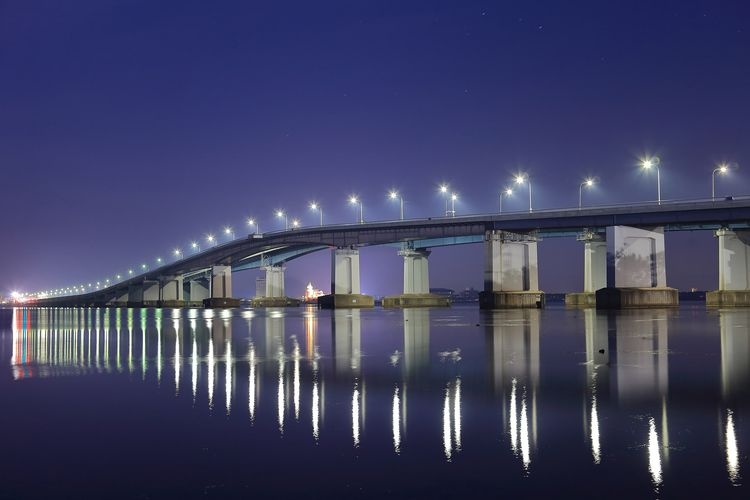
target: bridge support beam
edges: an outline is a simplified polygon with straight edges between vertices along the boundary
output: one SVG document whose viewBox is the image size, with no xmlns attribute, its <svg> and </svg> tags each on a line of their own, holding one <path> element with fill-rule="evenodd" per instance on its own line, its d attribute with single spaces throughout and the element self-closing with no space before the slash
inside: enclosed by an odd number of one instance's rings
<svg viewBox="0 0 750 500">
<path fill-rule="evenodd" d="M 233 307 L 239 307 L 240 303 L 239 299 L 233 298 L 231 266 L 218 265 L 211 268 L 210 291 L 212 295 L 208 298 L 204 299 L 203 303 L 204 307 L 214 308 Z"/>
<path fill-rule="evenodd" d="M 383 307 L 399 307 L 403 308 L 414 307 L 446 307 L 450 305 L 450 299 L 429 293 L 429 282 L 428 259 L 430 251 L 426 250 L 416 250 L 405 246 L 398 254 L 404 258 L 404 283 L 403 294 L 383 298 Z"/>
<path fill-rule="evenodd" d="M 607 227 L 607 288 L 596 290 L 596 307 L 600 309 L 610 309 L 678 306 L 678 290 L 666 286 L 664 230 L 660 227 L 647 229 L 624 226 Z"/>
<path fill-rule="evenodd" d="M 484 289 L 479 295 L 480 308 L 485 309 L 529 308 L 540 308 L 544 306 L 544 292 L 540 291 L 538 285 L 537 239 L 534 235 L 512 233 L 504 231 L 488 231 L 485 236 L 485 256 Z"/>
<path fill-rule="evenodd" d="M 175 276 L 165 276 L 160 279 L 160 294 L 159 307 L 183 307 L 184 305 L 183 277 L 180 275 Z"/>
<path fill-rule="evenodd" d="M 711 307 L 750 307 L 750 231 L 734 231 L 727 229 L 719 229 L 715 234 L 718 240 L 719 289 L 706 294 L 706 306 Z"/>
<path fill-rule="evenodd" d="M 596 291 L 607 286 L 607 247 L 606 238 L 604 234 L 589 231 L 585 231 L 578 235 L 577 240 L 584 242 L 584 285 L 583 292 L 571 293 L 566 294 L 565 299 L 566 306 L 577 307 L 594 307 L 596 304 Z"/>
<path fill-rule="evenodd" d="M 285 268 L 281 265 L 270 265 L 263 267 L 265 274 L 265 278 L 257 283 L 256 290 L 256 296 L 252 299 L 252 307 L 276 307 L 299 306 L 301 300 L 290 298 L 285 296 L 285 291 L 284 278 Z"/>
<path fill-rule="evenodd" d="M 323 296 L 318 299 L 319 307 L 328 309 L 335 308 L 351 308 L 374 307 L 374 297 L 361 294 L 360 285 L 359 250 L 353 247 L 348 248 L 337 248 L 332 250 L 331 281 L 331 294 Z"/>
</svg>

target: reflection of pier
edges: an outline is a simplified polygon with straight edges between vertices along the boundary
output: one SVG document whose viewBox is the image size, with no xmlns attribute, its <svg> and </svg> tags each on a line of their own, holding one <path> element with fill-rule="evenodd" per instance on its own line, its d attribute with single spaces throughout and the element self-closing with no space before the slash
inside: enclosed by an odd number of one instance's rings
<svg viewBox="0 0 750 500">
<path fill-rule="evenodd" d="M 539 325 L 540 311 L 527 309 L 501 311 L 489 311 L 485 314 L 487 347 L 494 390 L 503 397 L 503 427 L 508 434 L 512 451 L 521 459 L 524 469 L 528 470 L 531 460 L 531 456 L 537 445 L 537 412 L 536 399 L 540 366 Z"/>
</svg>

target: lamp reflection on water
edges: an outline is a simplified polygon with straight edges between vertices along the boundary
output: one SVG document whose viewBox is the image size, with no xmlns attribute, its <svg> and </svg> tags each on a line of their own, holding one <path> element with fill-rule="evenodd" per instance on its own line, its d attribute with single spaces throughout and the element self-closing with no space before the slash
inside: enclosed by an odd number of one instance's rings
<svg viewBox="0 0 750 500">
<path fill-rule="evenodd" d="M 739 454 L 735 430 L 734 416 L 732 410 L 727 410 L 726 429 L 725 435 L 726 447 L 726 463 L 730 481 L 734 484 L 738 484 L 740 477 L 739 458 Z"/>
</svg>

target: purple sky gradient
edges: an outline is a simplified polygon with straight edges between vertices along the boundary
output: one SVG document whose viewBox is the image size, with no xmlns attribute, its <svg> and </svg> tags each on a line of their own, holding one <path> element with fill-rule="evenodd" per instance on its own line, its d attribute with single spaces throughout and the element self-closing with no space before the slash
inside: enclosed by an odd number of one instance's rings
<svg viewBox="0 0 750 500">
<path fill-rule="evenodd" d="M 749 5 L 743 1 L 527 2 L 350 2 L 75 1 L 8 0 L 0 4 L 0 292 L 70 286 L 114 275 L 231 224 L 239 232 L 245 216 L 258 217 L 264 230 L 281 228 L 273 209 L 283 208 L 309 225 L 318 220 L 306 207 L 312 199 L 322 202 L 328 222 L 356 220 L 346 196 L 361 195 L 367 220 L 397 218 L 398 207 L 385 196 L 392 186 L 405 193 L 407 217 L 440 215 L 444 205 L 435 188 L 443 180 L 459 193 L 458 214 L 497 211 L 497 194 L 520 168 L 531 173 L 536 208 L 575 206 L 581 178 L 596 174 L 602 182 L 584 198 L 591 205 L 656 199 L 656 179 L 637 170 L 637 157 L 647 153 L 660 155 L 663 199 L 709 197 L 711 168 L 719 161 L 736 161 L 741 168 L 716 183 L 719 195 L 750 193 L 750 46 Z M 716 242 L 708 231 L 667 236 L 667 275 L 671 287 L 716 287 Z M 540 242 L 540 286 L 551 293 L 582 288 L 582 247 L 572 239 Z M 482 285 L 482 248 L 477 246 L 436 249 L 431 258 L 431 285 L 455 288 Z M 363 291 L 379 295 L 400 290 L 402 266 L 394 248 L 370 248 L 362 251 Z M 325 252 L 288 263 L 287 292 L 296 296 L 308 280 L 328 289 L 330 256 Z M 236 273 L 236 295 L 251 295 L 256 272 Z M 505 204 L 508 210 L 526 208 L 525 190 Z"/>
</svg>

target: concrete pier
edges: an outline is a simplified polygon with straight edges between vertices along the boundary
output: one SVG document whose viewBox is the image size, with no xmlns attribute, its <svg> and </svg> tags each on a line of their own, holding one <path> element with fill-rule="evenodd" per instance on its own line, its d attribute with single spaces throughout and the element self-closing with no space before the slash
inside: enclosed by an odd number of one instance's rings
<svg viewBox="0 0 750 500">
<path fill-rule="evenodd" d="M 503 231 L 488 231 L 485 236 L 485 256 L 484 289 L 479 295 L 480 309 L 532 308 L 540 308 L 544 306 L 544 292 L 540 291 L 538 285 L 537 240 L 535 236 L 527 234 L 520 234 Z"/>
<path fill-rule="evenodd" d="M 211 281 L 210 285 L 211 297 L 204 299 L 203 302 L 204 307 L 213 308 L 224 308 L 239 307 L 240 300 L 232 297 L 232 284 L 231 267 L 218 265 L 211 268 Z"/>
<path fill-rule="evenodd" d="M 711 307 L 750 307 L 750 231 L 734 231 L 727 229 L 719 229 L 715 234 L 718 241 L 719 289 L 706 293 L 706 306 Z"/>
<path fill-rule="evenodd" d="M 584 242 L 584 283 L 583 292 L 566 293 L 565 300 L 566 306 L 575 307 L 594 307 L 596 304 L 596 291 L 607 286 L 607 246 L 605 234 L 593 231 L 585 230 L 577 236 L 577 240 Z"/>
<path fill-rule="evenodd" d="M 596 290 L 596 308 L 603 309 L 642 308 L 655 307 L 670 307 L 677 306 L 679 302 L 677 289 L 667 287 L 666 282 L 664 231 L 663 226 L 648 229 L 623 226 L 607 227 L 607 287 Z"/>
<path fill-rule="evenodd" d="M 403 277 L 404 281 L 403 294 L 384 298 L 382 303 L 383 307 L 401 308 L 418 307 L 446 307 L 451 304 L 448 298 L 429 293 L 429 280 L 428 257 L 431 251 L 425 250 L 415 250 L 409 247 L 404 247 L 398 254 L 404 258 L 404 268 Z"/>
<path fill-rule="evenodd" d="M 323 296 L 318 299 L 318 306 L 325 309 L 336 308 L 361 308 L 374 306 L 374 297 L 361 294 L 360 283 L 359 250 L 353 247 L 347 248 L 337 248 L 332 251 L 331 280 L 331 294 Z"/>
<path fill-rule="evenodd" d="M 263 267 L 266 277 L 256 282 L 256 294 L 251 303 L 253 307 L 286 307 L 290 306 L 294 307 L 299 306 L 301 301 L 297 299 L 285 296 L 285 285 L 284 276 L 285 268 L 281 265 L 270 265 Z"/>
</svg>

